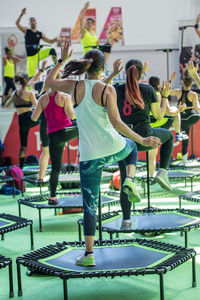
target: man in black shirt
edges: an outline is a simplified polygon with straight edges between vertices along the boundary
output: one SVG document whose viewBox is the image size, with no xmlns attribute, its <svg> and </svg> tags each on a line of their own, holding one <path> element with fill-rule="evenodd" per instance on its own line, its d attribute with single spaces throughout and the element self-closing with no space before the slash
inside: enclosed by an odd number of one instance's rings
<svg viewBox="0 0 200 300">
<path fill-rule="evenodd" d="M 54 48 L 50 48 L 40 49 L 43 47 L 39 45 L 41 39 L 47 43 L 52 44 L 56 42 L 57 42 L 57 38 L 51 39 L 47 38 L 42 32 L 38 31 L 36 26 L 37 24 L 36 20 L 33 16 L 29 19 L 30 29 L 27 28 L 21 25 L 20 22 L 23 15 L 26 14 L 26 8 L 23 8 L 20 15 L 16 21 L 16 24 L 19 29 L 24 33 L 25 37 L 25 44 L 27 56 L 27 72 L 29 76 L 29 77 L 33 77 L 35 75 L 36 71 L 39 61 L 44 59 L 51 55 L 55 64 L 57 61 L 56 56 L 56 52 Z"/>
</svg>

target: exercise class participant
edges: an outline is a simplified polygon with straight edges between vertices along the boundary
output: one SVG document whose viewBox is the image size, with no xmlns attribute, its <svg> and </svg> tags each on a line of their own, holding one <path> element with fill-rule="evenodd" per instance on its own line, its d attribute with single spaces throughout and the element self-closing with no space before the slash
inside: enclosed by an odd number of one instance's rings
<svg viewBox="0 0 200 300">
<path fill-rule="evenodd" d="M 9 92 L 11 92 L 15 90 L 14 80 L 15 72 L 15 63 L 20 62 L 21 60 L 21 59 L 15 56 L 13 56 L 11 49 L 10 50 L 7 46 L 5 49 L 5 54 L 3 58 L 4 77 L 5 85 L 6 83 L 2 100 L 2 105 L 3 107 L 9 94 Z"/>
<path fill-rule="evenodd" d="M 66 94 L 59 92 L 53 88 L 46 91 L 47 92 L 39 98 L 37 106 L 32 116 L 32 120 L 37 120 L 43 111 L 45 115 L 47 123 L 47 130 L 49 141 L 49 147 L 51 163 L 50 183 L 50 197 L 48 201 L 50 205 L 55 205 L 59 202 L 56 197 L 56 189 L 57 187 L 59 174 L 61 170 L 62 165 L 63 153 L 66 142 L 78 137 L 78 131 L 77 127 L 71 127 L 72 123 L 71 119 L 75 119 L 75 115 L 72 104 L 70 96 Z M 58 79 L 60 78 L 59 73 L 56 78 Z M 47 71 L 50 72 L 50 69 Z"/>
<path fill-rule="evenodd" d="M 182 85 L 182 89 L 176 89 L 170 92 L 170 95 L 175 96 L 177 96 L 178 100 L 178 105 L 184 109 L 184 110 L 181 114 L 181 127 L 189 137 L 190 130 L 191 126 L 197 123 L 198 122 L 200 117 L 199 113 L 200 111 L 200 107 L 198 99 L 198 94 L 195 92 L 191 90 L 191 89 L 193 82 L 192 78 L 187 70 L 183 73 Z M 188 160 L 188 145 L 189 143 L 188 138 L 187 140 L 183 140 L 182 145 L 182 160 L 184 165 L 188 164 L 187 158 Z"/>
<path fill-rule="evenodd" d="M 36 72 L 39 62 L 40 61 L 50 56 L 52 56 L 52 58 L 55 64 L 57 61 L 56 52 L 54 48 L 50 48 L 40 49 L 43 47 L 39 44 L 41 39 L 47 43 L 50 44 L 57 42 L 58 38 L 50 39 L 46 37 L 43 33 L 37 30 L 37 23 L 35 18 L 34 17 L 30 17 L 29 19 L 30 29 L 28 29 L 20 24 L 21 19 L 24 14 L 26 14 L 26 8 L 23 8 L 20 15 L 16 21 L 16 24 L 19 29 L 19 30 L 23 32 L 25 36 L 25 45 L 27 56 L 27 72 L 30 78 L 34 76 Z"/>
<path fill-rule="evenodd" d="M 120 115 L 123 121 L 130 126 L 132 130 L 143 137 L 154 136 L 160 138 L 162 145 L 160 149 L 160 168 L 154 180 L 163 188 L 170 191 L 173 190 L 169 182 L 167 169 L 170 161 L 173 148 L 173 135 L 169 130 L 162 128 L 151 128 L 150 123 L 150 111 L 156 119 L 162 119 L 166 110 L 167 101 L 170 91 L 170 83 L 165 83 L 161 91 L 161 97 L 162 95 L 161 103 L 159 103 L 154 89 L 150 85 L 139 83 L 139 81 L 143 73 L 143 65 L 141 61 L 137 59 L 131 59 L 125 64 L 126 80 L 125 84 L 114 84 L 117 94 L 117 103 Z M 131 229 L 131 221 L 130 217 L 131 209 L 131 203 L 128 201 L 127 196 L 121 188 L 120 196 L 120 200 L 123 214 L 122 229 Z M 120 72 L 122 68 L 121 66 L 122 62 L 121 60 L 117 60 L 114 64 L 114 71 L 104 81 L 108 82 Z M 121 182 L 126 178 L 126 169 L 123 162 L 119 162 Z M 145 147 L 138 146 L 138 151 L 146 151 Z"/>
<path fill-rule="evenodd" d="M 96 209 L 100 188 L 100 184 L 103 166 L 107 163 L 111 163 L 115 161 L 124 160 L 127 170 L 127 176 L 123 184 L 123 189 L 128 195 L 129 201 L 140 201 L 140 197 L 135 189 L 133 179 L 136 167 L 137 159 L 137 148 L 134 140 L 145 146 L 151 146 L 155 147 L 160 144 L 160 139 L 152 137 L 143 138 L 131 130 L 121 121 L 116 104 L 116 94 L 114 88 L 109 85 L 105 85 L 100 79 L 104 70 L 105 57 L 101 51 L 96 49 L 90 50 L 85 54 L 83 59 L 70 61 L 64 68 L 63 78 L 67 78 L 70 75 L 80 75 L 87 72 L 87 79 L 78 81 L 69 79 L 57 80 L 55 78 L 61 66 L 61 63 L 70 57 L 69 44 L 61 49 L 61 59 L 48 76 L 46 80 L 47 85 L 54 89 L 69 93 L 72 95 L 75 106 L 76 119 L 79 131 L 80 169 L 81 186 L 83 198 L 84 216 L 84 231 L 86 246 L 86 253 L 76 259 L 76 264 L 83 266 L 95 266 L 95 261 L 93 251 L 93 247 L 96 225 Z M 129 138 L 125 140 L 117 131 Z"/>
<path fill-rule="evenodd" d="M 36 107 L 37 103 L 34 92 L 28 90 L 29 76 L 25 73 L 20 73 L 14 77 L 14 82 L 16 87 L 16 91 L 13 92 L 13 93 L 7 102 L 5 106 L 7 107 L 14 103 L 14 105 L 17 111 L 19 127 L 20 139 L 19 163 L 20 168 L 23 168 L 24 161 L 26 153 L 27 147 L 28 135 L 30 128 L 34 127 L 34 126 L 38 125 L 38 122 L 35 122 L 31 120 L 32 111 L 32 107 Z"/>
<path fill-rule="evenodd" d="M 166 114 L 161 120 L 157 120 L 154 118 L 152 114 L 150 114 L 150 118 L 151 122 L 150 124 L 152 128 L 156 128 L 161 127 L 161 128 L 170 129 L 173 123 L 176 134 L 175 137 L 176 137 L 176 141 L 180 141 L 188 139 L 188 135 L 180 131 L 181 125 L 181 118 L 180 113 L 181 109 L 175 106 L 171 106 L 169 105 L 169 101 L 167 99 L 166 110 Z M 156 166 L 156 157 L 158 152 L 158 148 L 149 151 L 149 167 L 150 183 L 155 183 L 154 180 L 154 174 Z M 160 104 L 162 98 L 160 93 L 161 89 L 160 80 L 159 78 L 155 76 L 151 76 L 149 79 L 149 83 L 154 89 L 156 93 L 159 102 Z M 170 83 L 174 80 L 176 76 L 175 72 L 171 74 L 170 79 Z"/>
</svg>

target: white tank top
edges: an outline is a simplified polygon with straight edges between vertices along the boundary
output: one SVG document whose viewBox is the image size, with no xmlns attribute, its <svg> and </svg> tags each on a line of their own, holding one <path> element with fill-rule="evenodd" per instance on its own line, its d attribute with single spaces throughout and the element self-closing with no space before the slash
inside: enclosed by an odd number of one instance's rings
<svg viewBox="0 0 200 300">
<path fill-rule="evenodd" d="M 85 161 L 92 160 L 104 157 L 115 154 L 119 152 L 124 148 L 126 144 L 126 140 L 115 130 L 110 121 L 107 112 L 107 108 L 99 106 L 93 99 L 92 95 L 92 91 L 93 87 L 99 80 L 84 80 L 85 88 L 85 94 L 83 99 L 79 105 L 75 109 L 76 118 L 79 132 L 79 141 L 80 161 Z"/>
</svg>

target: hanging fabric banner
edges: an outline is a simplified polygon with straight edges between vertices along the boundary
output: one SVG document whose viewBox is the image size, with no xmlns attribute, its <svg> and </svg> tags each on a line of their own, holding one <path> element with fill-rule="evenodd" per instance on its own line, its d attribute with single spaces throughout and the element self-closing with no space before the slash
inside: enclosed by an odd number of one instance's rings
<svg viewBox="0 0 200 300">
<path fill-rule="evenodd" d="M 120 7 L 112 7 L 109 14 L 102 31 L 99 38 L 99 43 L 102 44 L 109 42 L 111 44 L 115 43 L 116 42 L 121 42 L 122 45 L 124 45 L 123 29 L 122 22 L 122 8 Z"/>
</svg>

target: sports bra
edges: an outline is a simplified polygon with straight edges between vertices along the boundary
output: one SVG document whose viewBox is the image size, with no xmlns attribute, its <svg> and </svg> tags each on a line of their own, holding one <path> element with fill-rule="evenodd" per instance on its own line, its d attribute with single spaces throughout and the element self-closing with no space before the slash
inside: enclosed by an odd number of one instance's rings
<svg viewBox="0 0 200 300">
<path fill-rule="evenodd" d="M 31 107 L 32 106 L 32 102 L 28 101 L 25 100 L 18 95 L 17 96 L 17 92 L 15 92 L 14 97 L 14 106 L 17 108 L 27 107 Z"/>
</svg>

